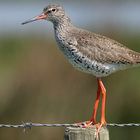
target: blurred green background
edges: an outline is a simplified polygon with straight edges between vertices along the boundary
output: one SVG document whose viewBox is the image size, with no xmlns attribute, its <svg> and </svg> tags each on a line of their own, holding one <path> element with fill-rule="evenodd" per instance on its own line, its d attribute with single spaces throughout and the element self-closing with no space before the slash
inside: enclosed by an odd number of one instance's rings
<svg viewBox="0 0 140 140">
<path fill-rule="evenodd" d="M 57 48 L 53 33 L 53 28 L 52 24 L 45 21 L 29 24 L 25 26 L 21 26 L 20 23 L 29 18 L 41 13 L 43 8 L 49 3 L 58 3 L 63 5 L 70 16 L 74 24 L 78 26 L 110 37 L 122 43 L 132 49 L 140 52 L 140 1 L 112 1 L 95 1 L 85 0 L 51 1 L 44 0 L 16 1 L 1 0 L 0 3 L 0 82 L 0 123 L 10 124 L 8 123 L 19 124 L 23 122 L 50 123 L 71 123 L 84 121 L 90 118 L 92 111 L 93 102 L 95 99 L 97 87 L 96 80 L 94 76 L 82 73 L 74 69 L 68 62 Z M 127 123 L 131 122 L 138 123 L 140 122 L 140 72 L 140 67 L 118 72 L 110 76 L 102 79 L 107 89 L 107 122 L 112 123 Z M 53 140 L 63 139 L 64 128 L 34 128 L 26 133 L 25 133 L 20 129 L 12 129 L 0 128 L 0 140 L 22 140 L 26 139 L 35 140 L 44 140 L 48 139 Z M 123 128 L 109 127 L 110 135 L 110 139 L 117 140 L 140 139 L 140 128 L 133 127 L 131 128 Z"/>
</svg>

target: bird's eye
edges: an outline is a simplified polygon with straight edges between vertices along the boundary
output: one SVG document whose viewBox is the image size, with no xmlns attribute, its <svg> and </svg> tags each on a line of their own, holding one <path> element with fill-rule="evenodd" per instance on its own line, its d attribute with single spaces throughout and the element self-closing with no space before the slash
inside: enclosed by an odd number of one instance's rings
<svg viewBox="0 0 140 140">
<path fill-rule="evenodd" d="M 57 11 L 55 10 L 57 9 L 52 9 L 53 12 Z"/>
<path fill-rule="evenodd" d="M 48 14 L 51 13 L 51 10 L 48 10 L 47 12 Z"/>
</svg>

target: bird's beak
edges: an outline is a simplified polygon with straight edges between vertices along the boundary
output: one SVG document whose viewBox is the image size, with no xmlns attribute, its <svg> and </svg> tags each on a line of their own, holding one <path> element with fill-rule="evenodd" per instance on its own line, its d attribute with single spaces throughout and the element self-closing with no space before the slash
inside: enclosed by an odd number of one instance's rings
<svg viewBox="0 0 140 140">
<path fill-rule="evenodd" d="M 20 24 L 22 24 L 22 25 L 32 22 L 39 20 L 42 20 L 47 18 L 47 14 L 41 13 L 41 14 L 37 16 L 26 21 Z"/>
</svg>

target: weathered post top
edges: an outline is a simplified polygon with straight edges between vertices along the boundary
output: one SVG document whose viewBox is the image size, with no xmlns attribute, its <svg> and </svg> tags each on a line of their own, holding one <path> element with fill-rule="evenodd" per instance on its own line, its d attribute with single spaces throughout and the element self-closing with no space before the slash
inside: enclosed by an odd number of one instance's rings
<svg viewBox="0 0 140 140">
<path fill-rule="evenodd" d="M 97 131 L 96 126 L 92 126 L 94 127 L 84 128 L 69 127 L 68 126 L 65 130 L 64 140 L 109 140 L 109 132 L 107 128 L 106 127 L 102 127 L 100 131 L 99 132 L 98 138 L 97 139 L 96 133 Z"/>
</svg>

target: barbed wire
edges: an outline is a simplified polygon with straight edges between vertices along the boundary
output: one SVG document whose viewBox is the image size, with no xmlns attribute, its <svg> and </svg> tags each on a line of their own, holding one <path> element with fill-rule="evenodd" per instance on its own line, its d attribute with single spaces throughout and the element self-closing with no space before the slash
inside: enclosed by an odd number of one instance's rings
<svg viewBox="0 0 140 140">
<path fill-rule="evenodd" d="M 107 126 L 116 127 L 140 127 L 140 123 L 111 123 L 107 124 Z"/>
<path fill-rule="evenodd" d="M 24 130 L 28 128 L 31 129 L 33 127 L 80 127 L 83 125 L 75 124 L 49 124 L 35 123 L 30 122 L 24 123 L 24 122 L 21 124 L 0 124 L 0 128 L 23 128 Z M 140 123 L 108 123 L 107 126 L 112 127 L 140 127 Z M 84 126 L 84 121 L 83 124 Z"/>
</svg>

